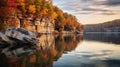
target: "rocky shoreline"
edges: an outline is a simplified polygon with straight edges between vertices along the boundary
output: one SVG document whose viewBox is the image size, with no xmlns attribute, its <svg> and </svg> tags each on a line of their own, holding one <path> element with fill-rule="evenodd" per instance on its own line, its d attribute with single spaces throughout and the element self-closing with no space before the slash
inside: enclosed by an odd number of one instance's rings
<svg viewBox="0 0 120 67">
<path fill-rule="evenodd" d="M 2 48 L 13 45 L 36 45 L 37 43 L 37 39 L 35 34 L 31 32 L 25 30 L 21 28 L 15 28 L 9 27 L 11 28 L 7 28 L 4 32 L 0 32 L 0 48 Z"/>
</svg>

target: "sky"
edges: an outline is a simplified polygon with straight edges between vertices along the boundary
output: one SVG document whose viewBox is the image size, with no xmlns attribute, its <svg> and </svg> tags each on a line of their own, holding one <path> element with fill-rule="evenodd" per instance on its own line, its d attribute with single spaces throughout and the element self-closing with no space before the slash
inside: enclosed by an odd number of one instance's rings
<svg viewBox="0 0 120 67">
<path fill-rule="evenodd" d="M 114 20 L 116 19 L 120 19 L 120 0 L 53 0 L 53 4 L 57 6 L 65 12 L 67 12 L 75 16 L 76 16 L 76 17 L 80 23 L 85 24 L 95 24 L 102 23 L 108 21 Z"/>
</svg>

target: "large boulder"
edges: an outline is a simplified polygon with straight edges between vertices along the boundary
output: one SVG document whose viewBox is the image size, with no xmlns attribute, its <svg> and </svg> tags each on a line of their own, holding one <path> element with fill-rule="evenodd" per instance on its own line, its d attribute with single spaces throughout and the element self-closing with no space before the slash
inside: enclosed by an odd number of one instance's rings
<svg viewBox="0 0 120 67">
<path fill-rule="evenodd" d="M 16 28 L 11 27 L 7 28 L 4 32 L 0 32 L 0 48 L 7 47 L 5 46 L 18 45 L 36 45 L 37 43 L 37 39 L 35 34 L 31 32 L 25 30 L 21 28 Z"/>
<path fill-rule="evenodd" d="M 5 34 L 6 35 L 10 37 L 15 38 L 21 40 L 25 39 L 23 38 L 32 39 L 36 39 L 36 35 L 33 33 L 29 31 L 27 31 L 21 28 L 16 28 L 10 27 L 6 29 Z"/>
<path fill-rule="evenodd" d="M 31 32 L 25 30 L 21 28 L 16 28 L 11 27 L 7 28 L 4 32 L 0 32 L 0 52 L 4 54 L 9 57 L 16 57 L 23 56 L 33 53 L 36 48 L 38 41 L 35 34 Z"/>
</svg>

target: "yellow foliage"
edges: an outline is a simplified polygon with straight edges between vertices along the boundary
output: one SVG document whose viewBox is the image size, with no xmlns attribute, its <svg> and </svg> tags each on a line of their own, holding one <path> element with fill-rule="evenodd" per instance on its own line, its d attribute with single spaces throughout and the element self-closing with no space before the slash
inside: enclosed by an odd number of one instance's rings
<svg viewBox="0 0 120 67">
<path fill-rule="evenodd" d="M 52 19 L 55 19 L 57 17 L 57 13 L 56 12 L 52 12 Z"/>
<path fill-rule="evenodd" d="M 41 14 L 46 15 L 48 11 L 48 9 L 46 8 L 42 10 L 41 13 Z"/>
<path fill-rule="evenodd" d="M 29 8 L 29 12 L 31 13 L 35 13 L 36 11 L 35 5 L 30 5 Z"/>
</svg>

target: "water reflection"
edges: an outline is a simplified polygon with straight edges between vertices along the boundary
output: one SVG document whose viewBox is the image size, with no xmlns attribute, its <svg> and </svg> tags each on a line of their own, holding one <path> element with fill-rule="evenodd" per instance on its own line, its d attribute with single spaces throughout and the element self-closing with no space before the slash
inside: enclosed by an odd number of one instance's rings
<svg viewBox="0 0 120 67">
<path fill-rule="evenodd" d="M 99 34 L 93 33 L 95 34 L 88 33 L 90 34 L 80 35 L 72 35 L 74 34 L 68 35 L 54 35 L 50 34 L 46 35 L 44 34 L 39 36 L 38 38 L 39 44 L 37 45 L 16 45 L 8 46 L 0 49 L 0 67 L 120 67 L 120 34 L 111 34 L 105 33 Z"/>
<path fill-rule="evenodd" d="M 58 61 L 59 59 L 62 55 L 62 54 L 66 54 L 71 51 L 74 50 L 76 50 L 74 49 L 78 46 L 78 42 L 79 44 L 83 39 L 83 37 L 82 36 L 70 35 L 54 35 L 51 34 L 47 35 L 42 35 L 38 38 L 39 42 L 40 43 L 36 46 L 24 45 L 15 46 L 17 45 L 10 46 L 0 49 L 0 67 L 53 67 L 53 65 L 54 61 Z"/>
<path fill-rule="evenodd" d="M 120 35 L 119 37 L 120 34 L 113 34 L 103 33 L 105 34 L 101 33 L 103 34 L 98 33 L 100 34 L 94 33 L 91 33 L 83 35 L 85 37 L 83 37 L 84 39 L 82 43 L 80 43 L 80 45 L 76 47 L 76 49 L 72 51 L 67 54 L 63 54 L 61 58 L 60 57 L 59 61 L 54 62 L 54 67 L 120 67 L 120 41 L 119 43 L 120 37 L 119 39 Z M 108 39 L 111 38 L 113 39 Z"/>
</svg>

